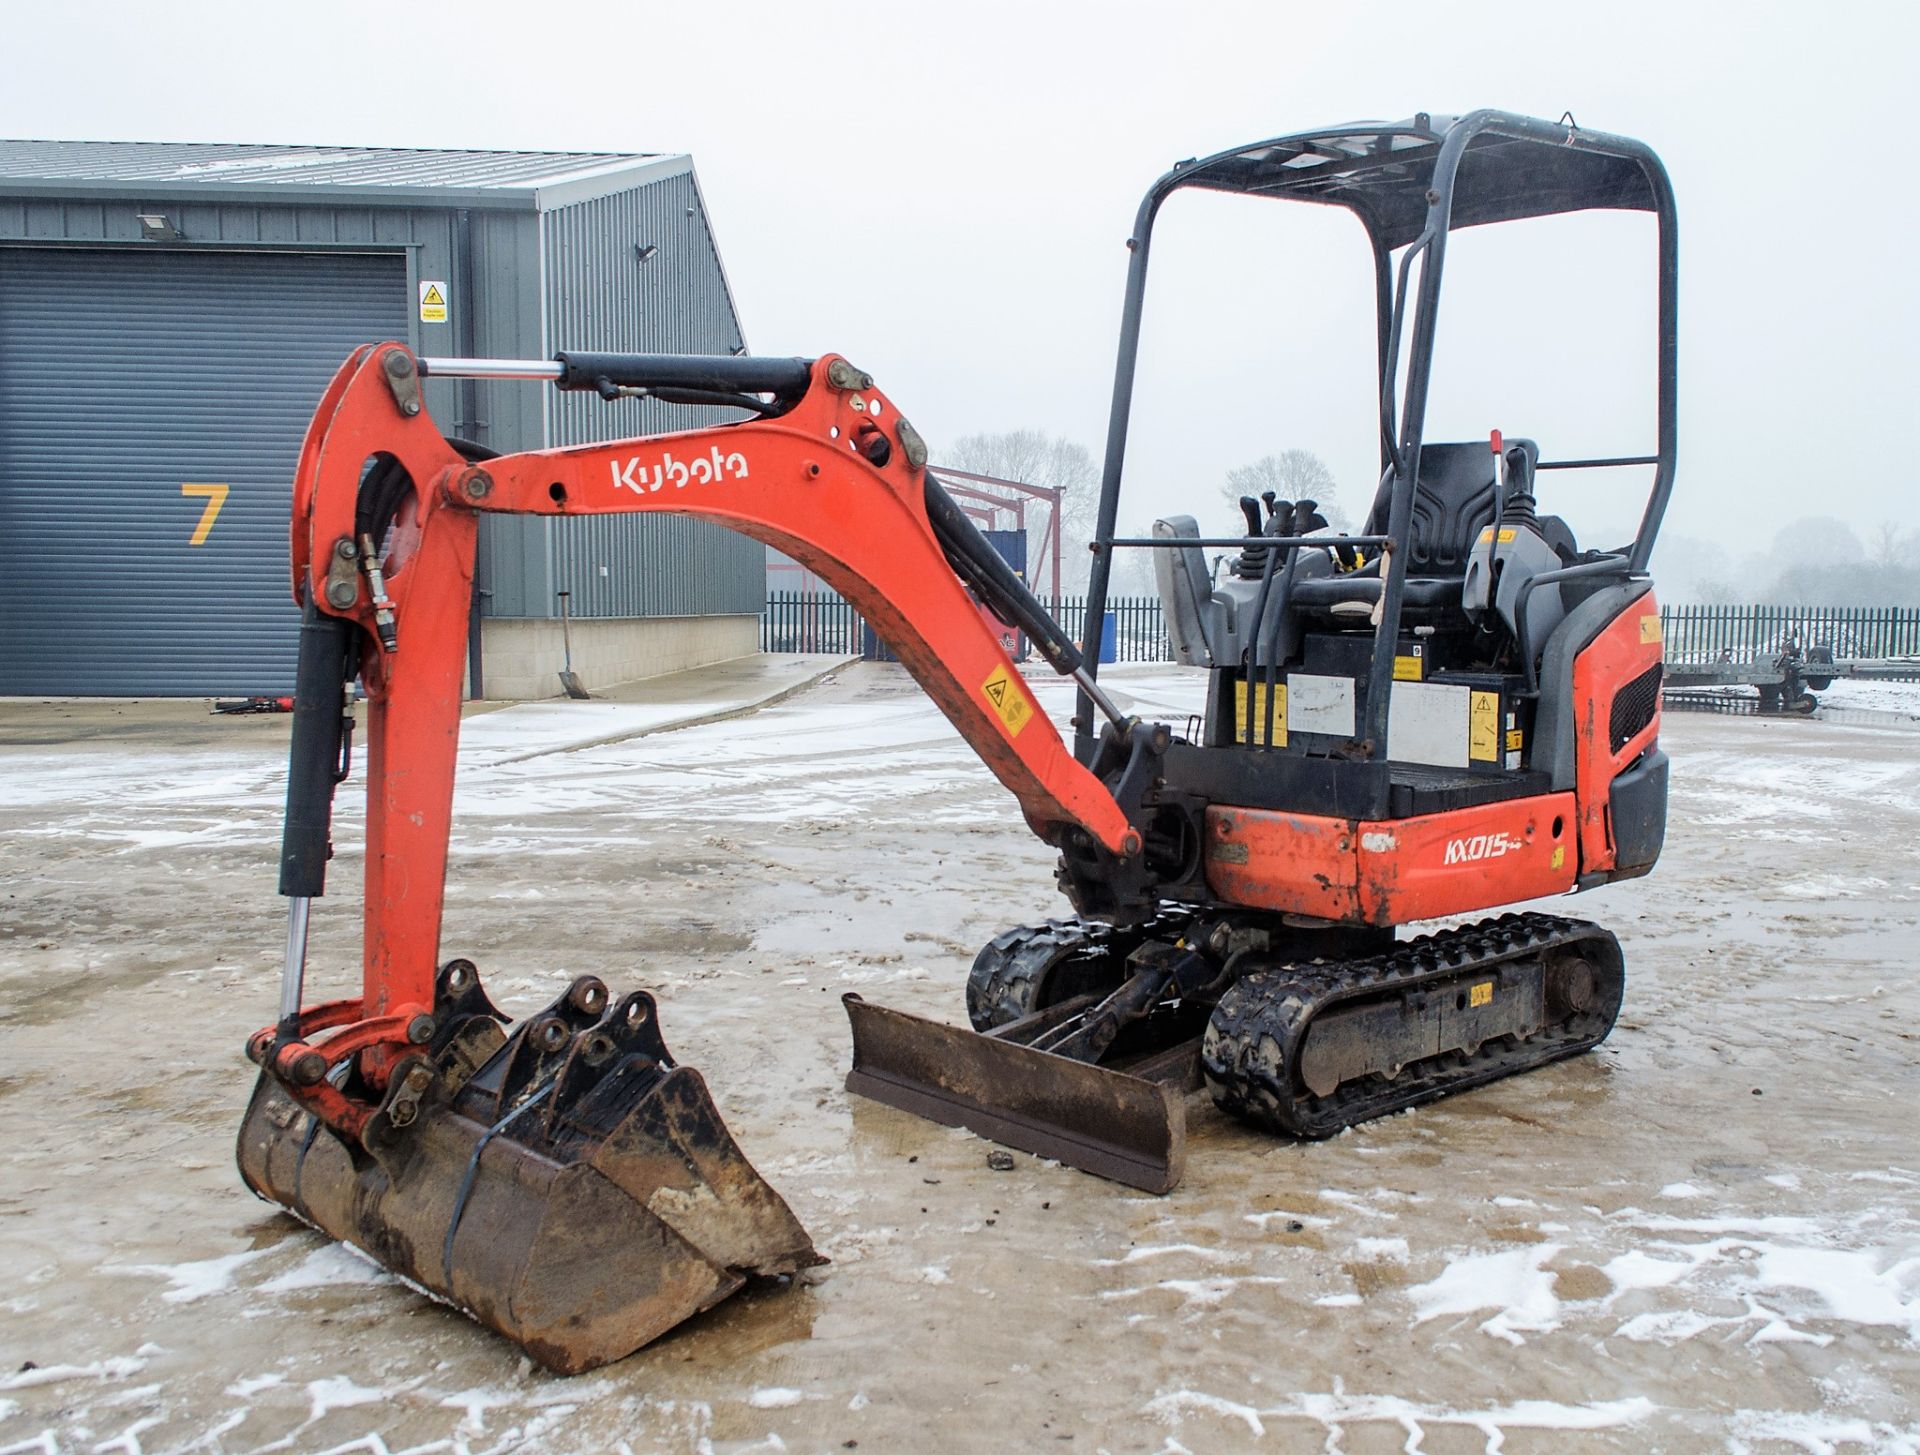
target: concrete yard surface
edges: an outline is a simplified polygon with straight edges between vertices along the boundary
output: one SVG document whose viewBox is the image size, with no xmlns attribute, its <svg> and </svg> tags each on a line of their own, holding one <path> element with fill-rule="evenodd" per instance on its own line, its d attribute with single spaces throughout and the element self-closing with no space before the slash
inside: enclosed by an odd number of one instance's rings
<svg viewBox="0 0 1920 1455">
<path fill-rule="evenodd" d="M 657 992 L 668 1046 L 705 1075 L 736 1137 L 833 1261 L 791 1285 L 750 1289 L 621 1363 L 570 1381 L 535 1370 L 514 1347 L 247 1194 L 231 1150 L 251 1082 L 242 1040 L 274 1014 L 284 915 L 274 891 L 287 718 L 207 719 L 201 703 L 0 703 L 0 1452 L 1009 1451 L 1207 1452 L 1920 1451 L 1920 735 L 1912 715 L 1851 711 L 1844 722 L 1668 713 L 1674 799 L 1665 856 L 1652 877 L 1552 905 L 1613 928 L 1628 954 L 1626 1010 L 1600 1051 L 1311 1145 L 1270 1140 L 1193 1100 L 1187 1179 L 1158 1199 L 1020 1154 L 996 1172 L 980 1140 L 847 1096 L 844 992 L 957 1022 L 972 954 L 1001 928 L 1063 913 L 1050 858 L 1006 795 L 899 667 L 793 667 L 793 694 L 741 716 L 738 693 L 509 707 L 467 721 L 442 953 L 473 958 L 497 1001 L 524 1016 L 582 972 Z M 329 896 L 316 906 L 310 996 L 348 993 L 358 982 L 359 779 L 344 789 Z M 1201 699 L 1197 672 L 1128 666 L 1108 680 L 1137 710 L 1182 725 Z M 1061 723 L 1072 696 L 1034 669 L 1039 701 Z"/>
</svg>

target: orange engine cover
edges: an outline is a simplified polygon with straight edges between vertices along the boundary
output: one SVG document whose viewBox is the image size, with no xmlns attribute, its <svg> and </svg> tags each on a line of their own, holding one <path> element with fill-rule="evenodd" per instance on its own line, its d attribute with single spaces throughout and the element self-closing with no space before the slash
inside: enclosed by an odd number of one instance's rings
<svg viewBox="0 0 1920 1455">
<path fill-rule="evenodd" d="M 1220 899 L 1239 905 L 1301 914 L 1334 921 L 1382 926 L 1499 906 L 1571 890 L 1579 869 L 1574 794 L 1556 793 L 1383 822 L 1369 822 L 1263 810 L 1215 806 L 1206 811 L 1205 873 L 1209 886 Z"/>
</svg>

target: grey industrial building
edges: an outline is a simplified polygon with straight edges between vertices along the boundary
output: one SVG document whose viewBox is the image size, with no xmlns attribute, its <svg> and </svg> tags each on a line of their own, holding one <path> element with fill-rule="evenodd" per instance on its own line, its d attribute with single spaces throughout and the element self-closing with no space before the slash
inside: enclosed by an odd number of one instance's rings
<svg viewBox="0 0 1920 1455">
<path fill-rule="evenodd" d="M 399 338 L 423 354 L 548 358 L 557 348 L 719 353 L 744 351 L 743 335 L 688 156 L 0 140 L 0 694 L 187 695 L 278 693 L 291 688 L 297 615 L 286 586 L 289 487 L 303 429 L 332 371 L 361 342 Z M 559 520 L 490 518 L 484 522 L 478 580 L 480 684 L 486 697 L 552 695 L 561 655 L 557 594 L 571 593 L 574 666 L 591 686 L 753 652 L 765 584 L 760 546 L 698 521 L 654 516 Z M 728 415 L 628 399 L 612 404 L 530 383 L 428 381 L 428 406 L 445 431 L 506 452 L 692 426 Z"/>
</svg>

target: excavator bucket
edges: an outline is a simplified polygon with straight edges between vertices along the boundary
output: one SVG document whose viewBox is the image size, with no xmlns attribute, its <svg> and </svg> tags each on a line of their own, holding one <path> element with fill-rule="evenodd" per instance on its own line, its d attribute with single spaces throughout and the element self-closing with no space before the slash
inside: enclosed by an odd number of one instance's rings
<svg viewBox="0 0 1920 1455">
<path fill-rule="evenodd" d="M 967 1030 L 869 1003 L 851 992 L 843 997 L 853 1033 L 853 1065 L 846 1082 L 847 1090 L 946 1125 L 964 1127 L 981 1136 L 1155 1194 L 1171 1191 L 1183 1175 L 1186 1152 L 1185 1095 L 1201 1084 L 1197 1036 L 1145 1054 L 1094 1064 L 1036 1048 L 1030 1043 L 1089 1009 L 1100 997 L 1084 995 L 986 1032 Z"/>
<path fill-rule="evenodd" d="M 783 1199 L 761 1178 L 733 1141 L 697 1070 L 675 1064 L 660 1037 L 653 998 L 641 991 L 612 1004 L 601 981 L 584 976 L 550 1007 L 506 1034 L 470 963 L 454 960 L 438 976 L 437 1034 L 391 1073 L 394 1090 L 354 1146 L 303 1111 L 271 1073 L 262 1072 L 240 1132 L 237 1162 L 252 1190 L 506 1335 L 548 1369 L 573 1374 L 622 1358 L 740 1288 L 751 1277 L 789 1275 L 823 1261 Z"/>
</svg>

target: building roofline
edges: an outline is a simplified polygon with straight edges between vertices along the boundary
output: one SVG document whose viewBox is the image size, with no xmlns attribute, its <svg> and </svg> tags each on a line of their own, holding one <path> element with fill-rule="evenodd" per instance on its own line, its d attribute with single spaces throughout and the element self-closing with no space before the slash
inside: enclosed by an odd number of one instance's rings
<svg viewBox="0 0 1920 1455">
<path fill-rule="evenodd" d="M 0 197 L 19 199 L 84 198 L 186 204 L 197 201 L 286 206 L 346 204 L 382 208 L 459 208 L 537 213 L 628 190 L 691 171 L 693 159 L 685 153 L 665 153 L 587 161 L 575 169 L 558 168 L 549 176 L 478 185 L 309 182 L 296 179 L 239 181 L 192 177 L 153 178 L 21 177 L 0 173 Z"/>
</svg>

